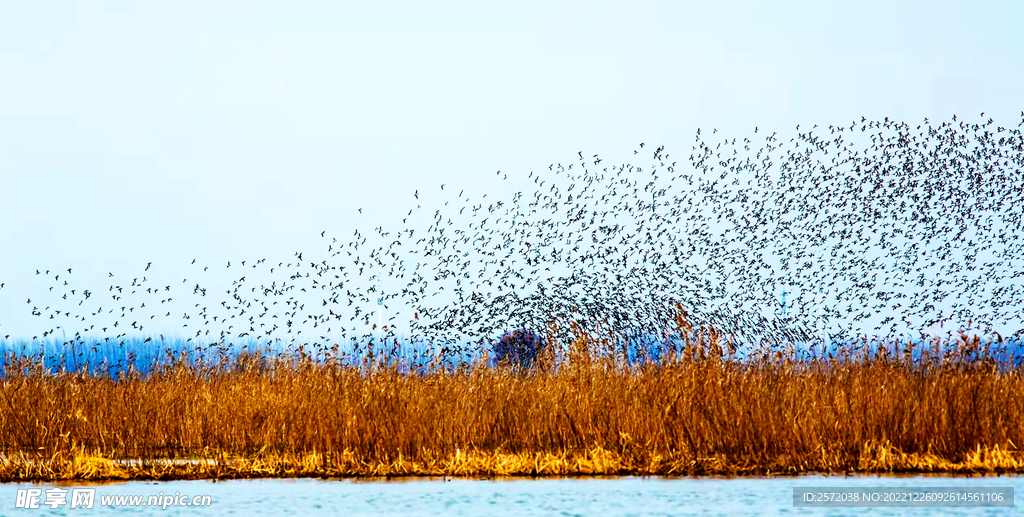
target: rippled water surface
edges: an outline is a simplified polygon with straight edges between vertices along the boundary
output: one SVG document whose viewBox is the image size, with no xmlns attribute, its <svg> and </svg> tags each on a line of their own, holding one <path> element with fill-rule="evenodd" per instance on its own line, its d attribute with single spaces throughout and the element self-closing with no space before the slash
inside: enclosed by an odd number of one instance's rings
<svg viewBox="0 0 1024 517">
<path fill-rule="evenodd" d="M 97 489 L 94 509 L 69 508 L 67 504 L 53 510 L 42 504 L 37 510 L 15 508 L 18 489 L 41 488 L 44 492 L 57 484 L 0 484 L 0 515 L 122 515 L 126 514 L 191 515 L 447 515 L 489 516 L 502 515 L 616 516 L 673 515 L 1018 515 L 1017 508 L 797 508 L 793 506 L 793 486 L 867 487 L 1013 487 L 1018 498 L 1024 489 L 1024 477 L 951 478 L 947 477 L 837 477 L 809 476 L 796 478 L 600 478 L 469 480 L 417 479 L 393 481 L 315 480 L 268 480 L 143 482 L 91 485 L 58 485 L 66 489 L 89 487 Z M 156 495 L 161 494 L 210 495 L 213 503 L 208 507 L 101 507 L 100 497 L 120 495 Z"/>
</svg>

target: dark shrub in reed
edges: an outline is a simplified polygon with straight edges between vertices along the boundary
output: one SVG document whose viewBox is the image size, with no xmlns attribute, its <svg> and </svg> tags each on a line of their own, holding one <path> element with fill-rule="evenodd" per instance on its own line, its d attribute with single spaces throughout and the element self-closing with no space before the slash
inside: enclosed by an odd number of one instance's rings
<svg viewBox="0 0 1024 517">
<path fill-rule="evenodd" d="M 528 369 L 535 365 L 539 354 L 546 348 L 546 341 L 535 332 L 527 329 L 517 329 L 503 335 L 493 347 L 492 351 L 493 355 L 492 360 L 495 366 L 510 366 L 522 369 Z"/>
</svg>

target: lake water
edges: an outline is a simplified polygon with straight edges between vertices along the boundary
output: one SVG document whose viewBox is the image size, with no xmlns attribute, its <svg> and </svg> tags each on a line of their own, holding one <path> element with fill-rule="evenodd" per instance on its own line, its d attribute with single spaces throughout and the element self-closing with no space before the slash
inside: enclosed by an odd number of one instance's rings
<svg viewBox="0 0 1024 517">
<path fill-rule="evenodd" d="M 404 515 L 522 516 L 527 515 L 583 516 L 728 515 L 1018 515 L 1016 507 L 962 508 L 943 507 L 919 508 L 813 508 L 793 507 L 793 487 L 1013 487 L 1017 498 L 1024 492 L 1024 476 L 957 478 L 945 477 L 807 476 L 795 478 L 580 478 L 556 479 L 446 480 L 438 478 L 389 481 L 317 480 L 311 479 L 267 480 L 139 482 L 85 485 L 79 484 L 0 484 L 0 515 Z M 123 495 L 152 496 L 162 493 L 189 497 L 210 495 L 210 507 L 103 507 L 100 498 Z M 19 489 L 43 489 L 39 509 L 16 508 Z M 95 488 L 94 508 L 70 508 L 72 489 Z M 46 490 L 57 487 L 67 489 L 67 503 L 53 510 L 45 505 Z"/>
</svg>

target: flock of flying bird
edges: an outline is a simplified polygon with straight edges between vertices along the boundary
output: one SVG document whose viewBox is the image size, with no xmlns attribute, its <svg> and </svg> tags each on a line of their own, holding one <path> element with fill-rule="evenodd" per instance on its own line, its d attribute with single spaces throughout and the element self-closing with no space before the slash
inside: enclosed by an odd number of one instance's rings
<svg viewBox="0 0 1024 517">
<path fill-rule="evenodd" d="M 537 190 L 505 199 L 470 199 L 462 188 L 440 188 L 435 194 L 450 197 L 435 208 L 422 208 L 428 195 L 417 191 L 401 228 L 356 231 L 347 243 L 320 231 L 329 242 L 324 255 L 296 253 L 284 261 L 245 260 L 224 265 L 234 280 L 228 289 L 214 289 L 186 277 L 180 284 L 152 281 L 151 263 L 130 282 L 117 282 L 95 291 L 70 284 L 73 269 L 35 271 L 53 284 L 38 300 L 25 302 L 32 315 L 54 323 L 42 337 L 117 342 L 150 326 L 155 318 L 181 318 L 182 334 L 196 344 L 272 338 L 327 347 L 334 343 L 386 344 L 411 339 L 460 355 L 518 328 L 539 330 L 554 320 L 566 334 L 571 320 L 586 332 L 612 334 L 626 341 L 671 333 L 677 303 L 693 321 L 705 322 L 733 335 L 736 343 L 761 344 L 767 339 L 814 340 L 828 321 L 830 339 L 849 339 L 869 325 L 877 336 L 893 335 L 901 328 L 923 329 L 943 310 L 943 318 L 997 325 L 1019 320 L 1024 300 L 1024 230 L 1024 135 L 1019 128 L 1000 127 L 983 114 L 977 124 L 959 120 L 917 124 L 861 118 L 846 125 L 799 129 L 789 140 L 755 129 L 751 138 L 727 138 L 698 131 L 691 149 L 681 157 L 640 143 L 633 157 L 652 159 L 642 167 L 576 152 L 571 162 L 551 164 L 527 176 Z M 210 269 L 191 262 L 197 276 Z M 391 314 L 386 321 L 377 311 L 381 306 Z"/>
</svg>

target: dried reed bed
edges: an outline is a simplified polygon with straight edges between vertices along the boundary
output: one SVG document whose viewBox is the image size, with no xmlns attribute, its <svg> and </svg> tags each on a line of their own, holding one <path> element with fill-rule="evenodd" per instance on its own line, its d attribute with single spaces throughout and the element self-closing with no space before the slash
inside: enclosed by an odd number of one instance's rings
<svg viewBox="0 0 1024 517">
<path fill-rule="evenodd" d="M 119 379 L 81 374 L 50 374 L 35 361 L 9 361 L 0 390 L 0 480 L 229 478 L 233 477 L 450 475 L 465 476 L 632 474 L 636 475 L 793 474 L 808 472 L 938 472 L 951 473 L 1024 472 L 1024 457 L 1017 447 L 1024 442 L 1024 379 L 1020 366 L 1002 364 L 976 340 L 945 356 L 881 347 L 861 355 L 799 360 L 779 351 L 739 360 L 730 357 L 731 346 L 714 328 L 690 326 L 681 314 L 677 323 L 687 345 L 658 363 L 628 364 L 601 350 L 609 343 L 581 334 L 558 355 L 552 350 L 531 370 L 489 367 L 485 360 L 455 369 L 438 367 L 420 374 L 378 362 L 351 366 L 299 357 L 248 357 L 206 368 L 175 361 L 146 376 L 134 375 Z"/>
</svg>

